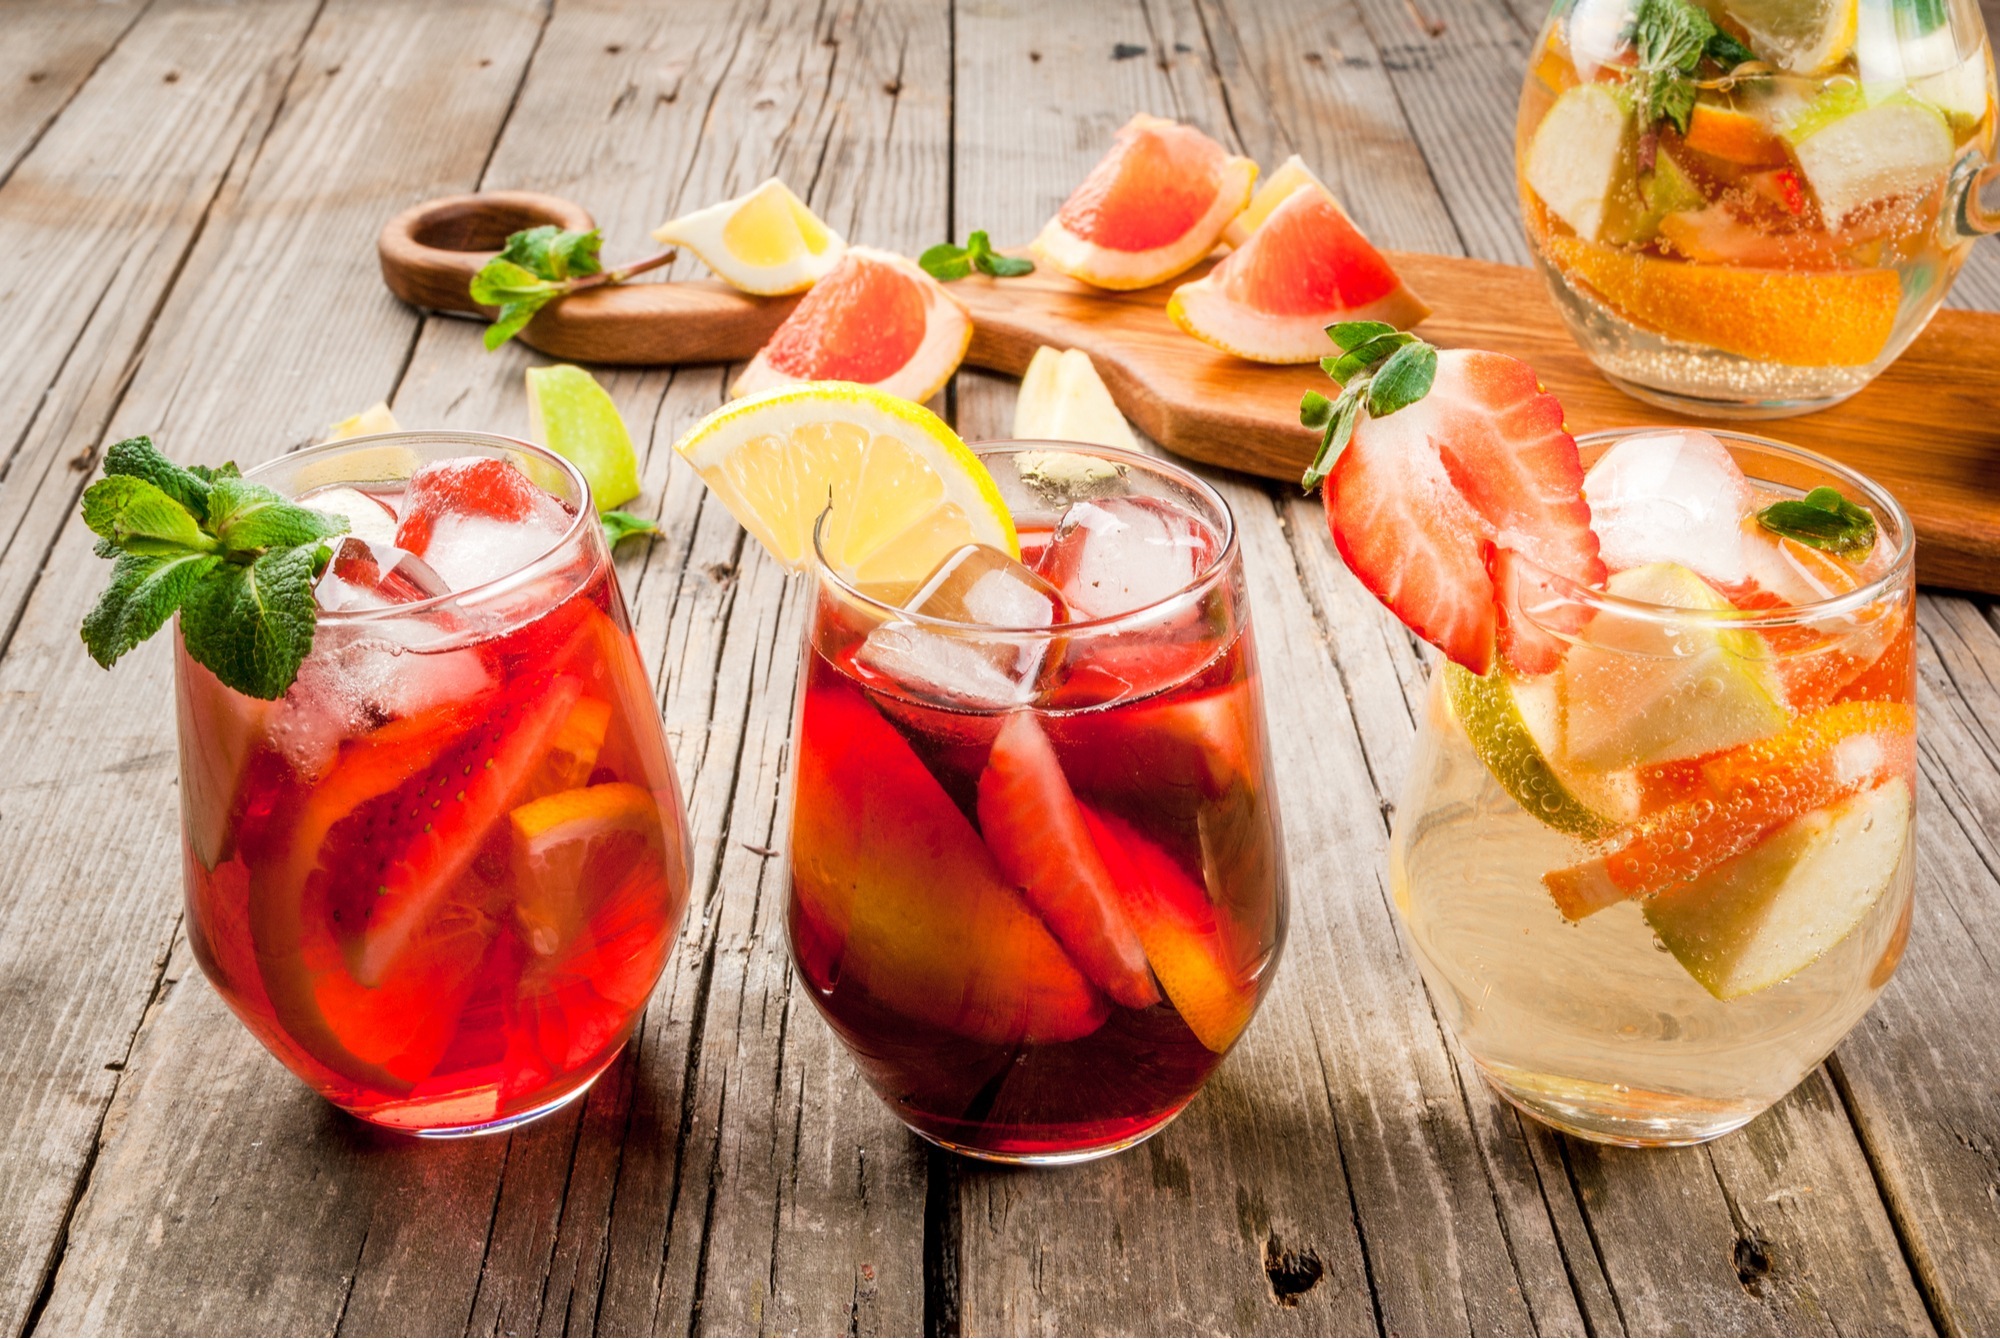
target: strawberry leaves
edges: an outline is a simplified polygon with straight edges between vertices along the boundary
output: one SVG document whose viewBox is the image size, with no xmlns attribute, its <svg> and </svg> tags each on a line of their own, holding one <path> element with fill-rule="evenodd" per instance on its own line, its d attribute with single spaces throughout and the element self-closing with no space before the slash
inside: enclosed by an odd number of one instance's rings
<svg viewBox="0 0 2000 1339">
<path fill-rule="evenodd" d="M 1308 491 L 1320 485 L 1349 442 L 1363 407 L 1374 418 L 1386 417 L 1422 399 L 1431 389 L 1437 370 L 1437 350 L 1432 345 L 1380 321 L 1341 322 L 1327 327 L 1327 334 L 1343 352 L 1321 359 L 1321 369 L 1344 388 L 1333 400 L 1317 392 L 1306 392 L 1300 403 L 1301 425 L 1322 432 L 1320 445 L 1300 484 Z"/>
<path fill-rule="evenodd" d="M 81 507 L 86 524 L 98 535 L 97 554 L 115 560 L 111 581 L 81 625 L 81 637 L 93 659 L 106 668 L 153 635 L 177 612 L 181 614 L 183 638 L 190 655 L 239 692 L 268 700 L 283 696 L 312 646 L 316 612 L 312 585 L 331 556 L 325 541 L 347 531 L 346 518 L 298 506 L 264 485 L 243 480 L 233 463 L 215 468 L 179 466 L 162 455 L 145 436 L 115 443 L 105 454 L 106 476 L 86 490 Z"/>
</svg>

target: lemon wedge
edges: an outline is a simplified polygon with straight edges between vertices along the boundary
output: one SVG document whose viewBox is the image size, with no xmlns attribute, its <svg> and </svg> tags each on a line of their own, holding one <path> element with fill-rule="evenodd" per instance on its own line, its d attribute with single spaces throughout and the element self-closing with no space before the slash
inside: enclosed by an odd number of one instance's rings
<svg viewBox="0 0 2000 1339">
<path fill-rule="evenodd" d="M 1138 450 L 1136 439 L 1087 354 L 1075 349 L 1060 351 L 1044 345 L 1038 348 L 1025 372 L 1013 422 L 1013 436 L 1018 439 L 1064 441 Z"/>
<path fill-rule="evenodd" d="M 810 288 L 839 261 L 846 248 L 844 240 L 815 215 L 781 180 L 773 177 L 748 194 L 671 220 L 654 231 L 653 237 L 662 244 L 686 246 L 723 280 L 746 292 L 759 295 L 793 294 Z"/>
<path fill-rule="evenodd" d="M 1859 9 L 1858 0 L 1727 0 L 1724 11 L 1742 26 L 1756 55 L 1791 73 L 1812 76 L 1828 73 L 1854 51 Z"/>
<path fill-rule="evenodd" d="M 1248 238 L 1285 199 L 1301 188 L 1315 188 L 1333 198 L 1323 181 L 1307 167 L 1300 155 L 1292 154 L 1255 190 L 1248 206 L 1224 230 L 1222 240 L 1232 247 L 1241 247 Z"/>
<path fill-rule="evenodd" d="M 332 441 L 383 433 L 400 431 L 399 424 L 384 400 L 329 427 L 323 440 Z"/>
<path fill-rule="evenodd" d="M 589 372 L 577 366 L 565 365 L 529 368 L 525 372 L 531 439 L 573 463 L 589 482 L 596 510 L 601 513 L 633 500 L 640 492 L 636 451 L 615 402 Z"/>
<path fill-rule="evenodd" d="M 922 406 L 872 388 L 844 382 L 813 382 L 776 388 L 729 403 L 700 421 L 676 443 L 676 450 L 748 531 L 788 570 L 804 570 L 812 553 L 814 525 L 831 508 L 823 541 L 824 556 L 838 574 L 875 598 L 900 605 L 945 557 L 966 544 L 982 543 L 1019 557 L 1018 541 L 1008 508 L 988 470 L 943 421 Z"/>
</svg>

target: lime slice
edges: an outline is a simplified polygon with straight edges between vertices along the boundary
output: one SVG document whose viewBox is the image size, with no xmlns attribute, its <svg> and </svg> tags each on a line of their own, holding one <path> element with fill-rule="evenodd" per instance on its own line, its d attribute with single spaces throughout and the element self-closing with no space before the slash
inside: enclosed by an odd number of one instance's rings
<svg viewBox="0 0 2000 1339">
<path fill-rule="evenodd" d="M 614 401 L 586 370 L 572 365 L 527 368 L 526 376 L 531 438 L 577 466 L 589 483 L 598 512 L 613 510 L 639 494 L 638 463 L 632 441 Z"/>
<path fill-rule="evenodd" d="M 1087 354 L 1075 349 L 1060 352 L 1045 345 L 1036 351 L 1024 375 L 1015 413 L 1013 435 L 1018 440 L 1048 440 L 1083 443 L 1137 450 L 1137 441 Z"/>
<path fill-rule="evenodd" d="M 922 406 L 869 387 L 840 382 L 815 382 L 781 387 L 727 404 L 695 425 L 676 445 L 677 451 L 747 530 L 788 570 L 803 570 L 811 557 L 815 522 L 831 508 L 823 540 L 827 559 L 840 575 L 876 597 L 900 605 L 949 554 L 969 543 L 986 544 L 1018 558 L 1018 541 L 1008 509 L 990 473 L 948 426 Z"/>
<path fill-rule="evenodd" d="M 1637 812 L 1637 785 L 1629 773 L 1591 774 L 1572 768 L 1560 768 L 1554 759 L 1559 707 L 1551 684 L 1513 679 L 1498 671 L 1482 678 L 1449 661 L 1443 669 L 1447 702 L 1479 758 L 1505 790 L 1530 814 L 1550 827 L 1587 841 L 1608 835 Z"/>
<path fill-rule="evenodd" d="M 1766 989 L 1797 975 L 1845 938 L 1893 885 L 1910 844 L 1911 801 L 1908 782 L 1899 777 L 1838 804 L 1803 816 L 1782 827 L 1751 850 L 1693 882 L 1660 893 L 1645 903 L 1646 918 L 1665 946 L 1709 993 L 1725 1001 Z"/>
<path fill-rule="evenodd" d="M 1588 640 L 1567 653 L 1560 675 L 1565 756 L 1582 766 L 1598 770 L 1635 768 L 1696 757 L 1749 743 L 1780 731 L 1790 719 L 1768 649 L 1758 634 L 1699 621 L 1656 622 L 1604 609 L 1593 621 Z M 1688 567 L 1662 562 L 1628 569 L 1611 576 L 1606 588 L 1613 595 L 1654 605 L 1711 613 L 1732 610 L 1730 602 Z"/>
<path fill-rule="evenodd" d="M 1725 12 L 1742 26 L 1756 55 L 1794 74 L 1814 76 L 1829 73 L 1854 51 L 1859 9 L 1858 0 L 1726 0 Z"/>
</svg>

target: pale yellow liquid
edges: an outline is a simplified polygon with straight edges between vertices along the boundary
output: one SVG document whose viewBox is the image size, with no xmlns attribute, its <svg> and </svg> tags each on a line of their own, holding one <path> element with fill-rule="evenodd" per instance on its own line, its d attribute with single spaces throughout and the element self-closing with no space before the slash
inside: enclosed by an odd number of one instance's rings
<svg viewBox="0 0 2000 1339">
<path fill-rule="evenodd" d="M 1391 886 L 1436 1007 L 1496 1088 L 1507 1098 L 1557 1127 L 1611 1142 L 1670 1145 L 1707 1139 L 1746 1123 L 1794 1087 L 1863 1015 L 1893 970 L 1902 942 L 1915 868 L 1909 839 L 1887 890 L 1846 938 L 1784 983 L 1725 1002 L 1711 996 L 1657 940 L 1637 902 L 1620 903 L 1573 924 L 1560 914 L 1541 880 L 1544 873 L 1588 859 L 1592 848 L 1531 818 L 1494 780 L 1444 703 L 1440 676 L 1434 675 L 1430 703 L 1390 846 Z"/>
</svg>

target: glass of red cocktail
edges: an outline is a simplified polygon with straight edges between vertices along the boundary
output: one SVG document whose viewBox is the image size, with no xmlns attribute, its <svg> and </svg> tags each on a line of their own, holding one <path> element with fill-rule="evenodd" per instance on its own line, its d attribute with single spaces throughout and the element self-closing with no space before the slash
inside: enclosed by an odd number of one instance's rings
<svg viewBox="0 0 2000 1339">
<path fill-rule="evenodd" d="M 651 690 L 583 477 L 559 457 L 527 444 L 484 434 L 409 432 L 323 445 L 269 463 L 248 476 L 307 506 L 347 516 L 350 525 L 317 587 L 318 621 L 311 654 L 283 698 L 266 703 L 228 688 L 176 643 L 189 940 L 205 973 L 233 1010 L 279 1059 L 335 1104 L 375 1124 L 432 1136 L 509 1129 L 579 1095 L 621 1049 L 664 966 L 688 896 L 688 844 L 682 803 Z"/>
<path fill-rule="evenodd" d="M 1031 1164 L 1082 1160 L 1137 1144 L 1181 1111 L 1241 1035 L 1268 984 L 1286 932 L 1286 886 L 1241 561 L 1228 508 L 1210 487 L 1182 470 L 1134 453 L 1062 443 L 999 443 L 974 448 L 993 475 L 1018 531 L 1021 560 L 976 543 L 953 552 L 915 592 L 887 601 L 841 578 L 816 543 L 816 601 L 806 634 L 795 760 L 788 922 L 795 961 L 819 1006 L 889 1107 L 922 1137 L 969 1156 Z"/>
</svg>

